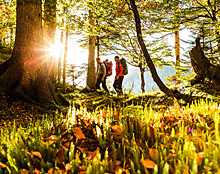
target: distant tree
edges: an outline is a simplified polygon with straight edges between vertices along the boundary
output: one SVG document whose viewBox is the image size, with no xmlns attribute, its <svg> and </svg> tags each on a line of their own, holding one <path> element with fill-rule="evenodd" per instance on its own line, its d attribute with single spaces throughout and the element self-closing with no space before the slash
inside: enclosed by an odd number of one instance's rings
<svg viewBox="0 0 220 174">
<path fill-rule="evenodd" d="M 28 1 L 24 0 L 17 0 L 16 29 L 16 34 L 14 47 L 12 56 L 9 60 L 0 65 L 0 94 L 4 95 L 7 94 L 14 94 L 27 100 L 33 102 L 46 103 L 69 104 L 61 95 L 57 95 L 53 84 L 51 80 L 48 75 L 47 67 L 45 62 L 47 50 L 43 50 L 44 46 L 43 41 L 42 18 L 42 4 L 41 0 Z"/>
<path fill-rule="evenodd" d="M 44 37 L 45 41 L 44 42 L 46 46 L 46 47 L 50 47 L 54 45 L 55 45 L 56 26 L 56 8 L 57 0 L 45 0 L 44 5 Z M 57 60 L 53 55 L 49 54 L 47 60 L 47 64 L 49 72 L 53 82 L 56 82 L 57 76 Z"/>
<path fill-rule="evenodd" d="M 87 82 L 87 86 L 91 89 L 95 89 L 96 80 L 95 69 L 95 37 L 93 33 L 93 28 L 95 24 L 95 20 L 93 16 L 93 11 L 92 9 L 94 8 L 92 3 L 89 3 L 89 22 L 90 32 L 91 32 L 89 36 L 89 48 L 88 63 L 88 67 Z"/>
<path fill-rule="evenodd" d="M 67 29 L 66 27 L 65 40 L 65 46 L 64 50 L 63 65 L 63 93 L 66 93 L 66 71 L 67 57 L 68 43 L 69 32 L 68 29 L 68 25 L 66 25 Z"/>
<path fill-rule="evenodd" d="M 84 80 L 85 79 L 81 79 L 80 81 L 80 78 L 87 72 L 88 66 L 87 64 L 83 64 L 79 66 L 78 66 L 74 64 L 70 64 L 67 68 L 67 76 L 71 78 L 73 88 L 74 88 L 80 83 L 82 83 L 80 82 Z M 77 81 L 79 82 L 76 82 Z"/>
</svg>

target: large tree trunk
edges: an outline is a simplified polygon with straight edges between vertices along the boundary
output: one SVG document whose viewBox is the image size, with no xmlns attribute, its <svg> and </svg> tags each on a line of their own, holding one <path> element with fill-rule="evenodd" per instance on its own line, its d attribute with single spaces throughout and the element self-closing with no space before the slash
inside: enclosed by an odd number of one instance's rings
<svg viewBox="0 0 220 174">
<path fill-rule="evenodd" d="M 189 53 L 191 61 L 191 64 L 196 74 L 196 76 L 192 81 L 191 83 L 194 84 L 198 83 L 202 81 L 206 78 L 218 84 L 220 83 L 220 66 L 216 66 L 210 63 L 206 56 L 205 55 L 201 47 L 200 41 L 200 37 L 196 39 L 196 44 L 195 46 Z"/>
<path fill-rule="evenodd" d="M 57 96 L 53 85 L 51 80 L 48 75 L 45 59 L 45 51 L 41 48 L 44 48 L 43 40 L 42 21 L 42 5 L 41 0 L 35 0 L 31 2 L 27 2 L 24 0 L 17 0 L 16 30 L 16 34 L 14 47 L 13 52 L 11 58 L 0 66 L 0 94 L 4 95 L 10 93 L 16 94 L 20 97 L 24 98 L 32 102 L 45 103 L 55 102 L 58 104 L 67 104 L 69 103 L 60 96 L 62 95 Z"/>
<path fill-rule="evenodd" d="M 87 86 L 91 89 L 95 89 L 96 80 L 95 69 L 95 36 L 91 35 L 89 35 L 89 50 L 88 63 L 88 67 L 87 82 Z M 94 26 L 94 20 L 92 16 L 92 10 L 89 10 L 89 24 L 92 26 Z M 92 28 L 91 31 L 92 33 Z"/>
<path fill-rule="evenodd" d="M 132 10 L 134 14 L 136 29 L 138 41 L 141 47 L 141 49 L 143 53 L 148 66 L 151 72 L 153 80 L 154 80 L 162 92 L 169 96 L 174 96 L 173 91 L 166 87 L 158 75 L 156 69 L 150 56 L 146 48 L 146 46 L 143 39 L 142 34 L 141 27 L 141 23 L 139 13 L 137 9 L 137 7 L 135 3 L 135 0 L 130 0 L 130 3 Z"/>
<path fill-rule="evenodd" d="M 47 46 L 45 47 L 50 47 L 54 45 L 55 43 L 56 25 L 56 0 L 45 0 L 44 5 L 44 36 L 45 42 L 43 43 Z M 55 84 L 57 76 L 57 60 L 54 56 L 49 54 L 47 58 L 47 64 L 50 76 L 51 76 L 52 80 Z"/>
</svg>

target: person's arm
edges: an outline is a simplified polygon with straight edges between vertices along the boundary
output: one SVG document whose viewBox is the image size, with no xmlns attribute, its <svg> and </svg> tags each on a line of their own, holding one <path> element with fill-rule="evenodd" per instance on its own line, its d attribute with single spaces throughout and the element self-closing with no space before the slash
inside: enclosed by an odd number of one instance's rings
<svg viewBox="0 0 220 174">
<path fill-rule="evenodd" d="M 123 76 L 123 67 L 122 63 L 118 63 L 119 72 L 116 78 L 118 79 L 120 76 Z"/>
<path fill-rule="evenodd" d="M 104 63 L 101 64 L 103 71 L 103 77 L 102 78 L 104 79 L 106 75 L 106 68 L 104 64 Z"/>
</svg>

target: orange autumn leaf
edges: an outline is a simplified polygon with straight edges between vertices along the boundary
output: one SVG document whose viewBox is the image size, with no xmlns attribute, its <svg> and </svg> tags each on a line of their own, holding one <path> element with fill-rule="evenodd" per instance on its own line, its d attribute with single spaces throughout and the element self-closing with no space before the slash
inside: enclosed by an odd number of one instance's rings
<svg viewBox="0 0 220 174">
<path fill-rule="evenodd" d="M 42 156 L 40 152 L 31 151 L 31 154 L 34 156 L 39 157 L 37 158 L 42 159 Z"/>
<path fill-rule="evenodd" d="M 93 160 L 95 157 L 97 153 L 100 149 L 98 146 L 97 148 L 88 158 L 88 160 Z"/>
<path fill-rule="evenodd" d="M 33 174 L 40 174 L 41 172 L 35 168 L 35 171 L 34 169 Z"/>
<path fill-rule="evenodd" d="M 58 164 L 62 164 L 63 162 L 64 153 L 64 149 L 62 148 L 60 148 L 57 154 L 56 161 L 57 159 Z"/>
<path fill-rule="evenodd" d="M 103 110 L 102 111 L 102 115 L 100 116 L 105 117 L 107 116 L 107 111 Z"/>
<path fill-rule="evenodd" d="M 140 160 L 144 167 L 147 168 L 153 169 L 155 166 L 156 165 L 154 161 L 147 159 L 143 160 Z"/>
<path fill-rule="evenodd" d="M 80 128 L 78 127 L 73 127 L 72 130 L 74 134 L 76 137 L 76 138 L 81 139 L 85 139 L 86 138 L 84 134 Z"/>
<path fill-rule="evenodd" d="M 29 174 L 29 171 L 25 169 L 21 169 L 19 170 L 20 174 Z"/>
<path fill-rule="evenodd" d="M 154 149 L 150 148 L 149 151 L 150 158 L 154 161 L 159 161 L 159 151 L 156 149 Z"/>
<path fill-rule="evenodd" d="M 65 170 L 68 171 L 70 171 L 72 166 L 70 163 L 67 163 L 65 166 Z"/>
<path fill-rule="evenodd" d="M 113 131 L 119 134 L 121 134 L 123 131 L 122 127 L 119 125 L 114 125 L 111 127 Z"/>
<path fill-rule="evenodd" d="M 80 171 L 86 171 L 88 167 L 84 165 L 83 164 L 80 168 Z"/>
<path fill-rule="evenodd" d="M 0 168 L 6 168 L 7 167 L 4 163 L 0 162 Z"/>
<path fill-rule="evenodd" d="M 51 168 L 48 170 L 48 174 L 54 174 L 55 172 L 55 168 Z"/>
</svg>

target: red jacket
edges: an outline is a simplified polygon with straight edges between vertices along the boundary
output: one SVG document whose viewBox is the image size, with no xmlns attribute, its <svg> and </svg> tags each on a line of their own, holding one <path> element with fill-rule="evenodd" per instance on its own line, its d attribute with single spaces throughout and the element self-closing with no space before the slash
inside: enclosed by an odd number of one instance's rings
<svg viewBox="0 0 220 174">
<path fill-rule="evenodd" d="M 123 66 L 121 62 L 120 63 L 120 59 L 116 64 L 116 74 L 115 79 L 117 77 L 124 76 L 123 71 Z"/>
</svg>

